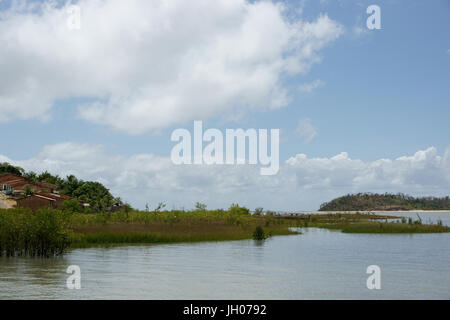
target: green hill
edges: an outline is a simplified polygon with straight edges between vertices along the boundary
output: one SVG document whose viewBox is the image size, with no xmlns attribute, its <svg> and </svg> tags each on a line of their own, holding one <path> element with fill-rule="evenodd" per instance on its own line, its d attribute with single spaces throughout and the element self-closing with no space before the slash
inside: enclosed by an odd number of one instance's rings
<svg viewBox="0 0 450 320">
<path fill-rule="evenodd" d="M 385 211 L 408 210 L 450 210 L 450 199 L 448 196 L 443 198 L 433 197 L 414 197 L 403 194 L 382 194 L 360 193 L 358 194 L 349 194 L 332 200 L 332 201 L 321 204 L 319 211 Z"/>
</svg>

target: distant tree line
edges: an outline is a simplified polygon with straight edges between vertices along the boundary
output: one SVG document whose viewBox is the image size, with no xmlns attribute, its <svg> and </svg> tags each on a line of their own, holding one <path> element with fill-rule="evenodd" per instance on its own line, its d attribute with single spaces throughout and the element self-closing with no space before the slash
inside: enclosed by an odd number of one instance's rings
<svg viewBox="0 0 450 320">
<path fill-rule="evenodd" d="M 323 203 L 320 207 L 319 211 L 351 211 L 400 210 L 450 210 L 450 197 L 414 197 L 400 193 L 396 194 L 383 193 L 385 194 L 369 193 L 359 193 L 357 194 L 349 194 L 332 200 L 332 201 Z"/>
<path fill-rule="evenodd" d="M 88 203 L 91 210 L 94 211 L 102 211 L 116 203 L 123 204 L 120 198 L 115 198 L 105 186 L 98 182 L 86 181 L 77 178 L 73 175 L 70 175 L 65 178 L 62 178 L 57 175 L 53 175 L 46 171 L 42 173 L 38 174 L 32 171 L 31 172 L 27 172 L 22 168 L 6 163 L 0 163 L 0 174 L 5 173 L 9 173 L 19 175 L 29 179 L 34 182 L 49 183 L 55 185 L 60 194 L 72 197 L 84 203 Z M 72 200 L 72 205 L 75 206 L 75 204 Z"/>
</svg>

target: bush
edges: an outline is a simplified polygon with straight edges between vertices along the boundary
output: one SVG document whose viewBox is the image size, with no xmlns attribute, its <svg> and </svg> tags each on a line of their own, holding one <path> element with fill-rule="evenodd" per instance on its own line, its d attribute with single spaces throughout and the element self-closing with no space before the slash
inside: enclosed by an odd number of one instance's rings
<svg viewBox="0 0 450 320">
<path fill-rule="evenodd" d="M 266 238 L 265 232 L 261 226 L 257 226 L 253 234 L 253 239 L 256 240 L 265 240 Z"/>
</svg>

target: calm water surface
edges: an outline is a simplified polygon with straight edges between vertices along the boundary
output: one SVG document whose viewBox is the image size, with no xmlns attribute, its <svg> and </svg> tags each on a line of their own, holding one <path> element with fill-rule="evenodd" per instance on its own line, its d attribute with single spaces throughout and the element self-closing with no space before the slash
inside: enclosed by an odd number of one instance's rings
<svg viewBox="0 0 450 320">
<path fill-rule="evenodd" d="M 311 228 L 302 230 L 302 235 L 275 237 L 261 243 L 252 240 L 211 243 L 132 246 L 72 250 L 63 257 L 48 259 L 24 258 L 0 258 L 0 299 L 226 299 L 450 299 L 450 234 L 377 235 L 357 234 L 345 234 L 333 231 Z M 80 291 L 66 289 L 66 270 L 69 265 L 80 265 L 82 279 Z M 366 267 L 374 264 L 381 267 L 381 290 L 369 290 L 366 286 Z M 448 225 L 450 221 L 450 213 L 422 213 L 421 218 L 441 219 Z"/>
</svg>

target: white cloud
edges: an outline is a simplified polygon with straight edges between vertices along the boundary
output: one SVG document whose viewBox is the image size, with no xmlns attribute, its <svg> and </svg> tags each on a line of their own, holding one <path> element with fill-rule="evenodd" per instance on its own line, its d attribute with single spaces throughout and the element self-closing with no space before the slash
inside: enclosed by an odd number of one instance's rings
<svg viewBox="0 0 450 320">
<path fill-rule="evenodd" d="M 191 208 L 197 200 L 206 203 L 211 207 L 228 207 L 233 201 L 252 208 L 262 206 L 268 209 L 285 210 L 310 210 L 317 209 L 321 203 L 343 194 L 357 192 L 401 192 L 423 196 L 427 195 L 446 196 L 450 187 L 450 148 L 442 156 L 432 147 L 418 152 L 411 156 L 405 156 L 394 159 L 383 159 L 372 161 L 353 160 L 344 152 L 329 158 L 309 158 L 303 154 L 299 154 L 287 160 L 281 167 L 278 176 L 260 176 L 258 166 L 219 166 L 173 165 L 168 157 L 162 157 L 151 154 L 139 154 L 128 156 L 109 155 L 101 146 L 66 143 L 46 146 L 38 155 L 27 160 L 15 161 L 0 154 L 0 161 L 7 161 L 23 167 L 27 170 L 41 171 L 45 170 L 62 175 L 74 174 L 83 179 L 100 181 L 110 188 L 114 194 L 142 208 L 148 201 L 152 206 L 161 201 L 167 202 L 169 209 L 173 206 Z"/>
<path fill-rule="evenodd" d="M 289 19 L 284 15 L 288 9 L 281 4 L 268 1 L 222 0 L 215 1 L 139 0 L 82 0 L 77 3 L 81 9 L 81 30 L 68 30 L 67 25 L 67 6 L 57 8 L 50 2 L 39 4 L 31 2 L 21 6 L 17 5 L 0 13 L 0 58 L 2 62 L 0 76 L 0 121 L 35 118 L 48 119 L 54 102 L 70 98 L 89 98 L 89 102 L 78 107 L 81 117 L 94 123 L 106 125 L 133 134 L 137 134 L 200 118 L 204 119 L 229 114 L 236 110 L 284 107 L 289 101 L 289 94 L 282 84 L 282 77 L 307 72 L 311 65 L 320 61 L 319 53 L 322 48 L 339 37 L 342 31 L 342 26 L 324 15 L 311 22 Z"/>
<path fill-rule="evenodd" d="M 299 90 L 302 92 L 306 93 L 310 93 L 317 88 L 322 86 L 326 84 L 325 83 L 319 79 L 318 79 L 309 83 L 305 83 L 299 86 Z"/>
<path fill-rule="evenodd" d="M 299 120 L 299 121 L 296 131 L 307 143 L 308 143 L 314 139 L 317 135 L 318 133 L 316 128 L 313 124 L 311 119 L 307 118 Z"/>
</svg>

